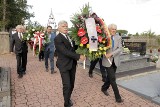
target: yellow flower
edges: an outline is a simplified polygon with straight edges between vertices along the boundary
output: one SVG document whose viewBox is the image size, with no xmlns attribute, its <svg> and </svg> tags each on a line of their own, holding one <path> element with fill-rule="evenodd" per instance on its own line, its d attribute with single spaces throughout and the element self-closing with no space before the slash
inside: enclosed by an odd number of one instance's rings
<svg viewBox="0 0 160 107">
<path fill-rule="evenodd" d="M 80 46 L 83 47 L 83 44 L 81 42 Z"/>
<path fill-rule="evenodd" d="M 99 47 L 100 50 L 103 50 L 102 47 Z"/>
<path fill-rule="evenodd" d="M 93 52 L 89 50 L 90 55 L 91 53 Z"/>
<path fill-rule="evenodd" d="M 99 56 L 100 55 L 103 53 L 99 52 Z"/>
<path fill-rule="evenodd" d="M 103 52 L 103 54 L 106 54 L 106 52 Z"/>
<path fill-rule="evenodd" d="M 107 47 L 102 48 L 105 50 L 107 50 Z"/>
<path fill-rule="evenodd" d="M 102 43 L 105 43 L 105 41 L 102 41 Z"/>
<path fill-rule="evenodd" d="M 87 44 L 87 48 L 89 48 L 89 44 Z"/>
</svg>

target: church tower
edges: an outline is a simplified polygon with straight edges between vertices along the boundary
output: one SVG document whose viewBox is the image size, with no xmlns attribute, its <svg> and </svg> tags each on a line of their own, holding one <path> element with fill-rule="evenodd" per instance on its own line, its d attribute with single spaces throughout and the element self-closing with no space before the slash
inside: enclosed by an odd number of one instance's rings
<svg viewBox="0 0 160 107">
<path fill-rule="evenodd" d="M 51 13 L 50 13 L 47 26 L 52 26 L 52 29 L 55 30 L 57 25 L 56 24 L 55 19 L 51 8 Z"/>
</svg>

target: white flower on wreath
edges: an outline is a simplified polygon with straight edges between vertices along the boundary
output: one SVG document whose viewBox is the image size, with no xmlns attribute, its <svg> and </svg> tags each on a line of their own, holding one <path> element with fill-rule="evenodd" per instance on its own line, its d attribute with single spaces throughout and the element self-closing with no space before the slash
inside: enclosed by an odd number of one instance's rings
<svg viewBox="0 0 160 107">
<path fill-rule="evenodd" d="M 31 39 L 29 38 L 31 37 L 27 37 L 27 40 Z"/>
<path fill-rule="evenodd" d="M 35 31 L 35 29 L 32 29 L 32 31 Z"/>
<path fill-rule="evenodd" d="M 29 37 L 32 35 L 28 34 L 28 38 Z"/>
</svg>

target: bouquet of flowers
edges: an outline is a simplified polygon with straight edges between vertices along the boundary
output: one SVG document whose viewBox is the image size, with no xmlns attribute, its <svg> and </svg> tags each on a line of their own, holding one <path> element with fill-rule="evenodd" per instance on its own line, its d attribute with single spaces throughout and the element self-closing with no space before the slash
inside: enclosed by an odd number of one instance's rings
<svg viewBox="0 0 160 107">
<path fill-rule="evenodd" d="M 110 34 L 107 27 L 104 22 L 103 19 L 99 18 L 96 14 L 96 13 L 91 12 L 89 5 L 90 4 L 85 4 L 81 10 L 81 13 L 77 13 L 72 16 L 71 21 L 73 25 L 69 30 L 70 31 L 69 33 L 73 41 L 75 41 L 75 44 L 78 45 L 78 49 L 76 51 L 77 53 L 82 54 L 88 57 L 90 61 L 91 60 L 94 60 L 101 57 L 101 56 L 107 52 L 105 51 L 111 47 L 111 39 Z M 88 18 L 91 22 L 92 20 L 92 24 L 91 25 L 89 21 L 88 22 Z M 93 34 L 94 31 L 95 36 L 91 35 Z M 89 29 L 91 29 L 90 33 L 89 30 Z M 87 23 L 89 22 L 89 24 Z M 94 23 L 96 24 L 93 24 Z M 94 29 L 96 30 L 93 30 Z"/>
</svg>

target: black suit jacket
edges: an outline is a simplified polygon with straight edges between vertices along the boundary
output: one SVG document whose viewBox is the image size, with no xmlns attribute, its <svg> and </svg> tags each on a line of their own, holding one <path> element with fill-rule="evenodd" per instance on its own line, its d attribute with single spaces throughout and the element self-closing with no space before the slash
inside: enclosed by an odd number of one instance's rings
<svg viewBox="0 0 160 107">
<path fill-rule="evenodd" d="M 18 32 L 12 35 L 11 47 L 11 50 L 9 51 L 13 52 L 14 44 L 15 46 L 15 52 L 16 54 L 24 52 L 28 52 L 28 48 L 27 43 L 26 41 L 22 41 L 19 39 Z"/>
<path fill-rule="evenodd" d="M 72 47 L 70 42 L 60 33 L 55 37 L 54 41 L 55 43 L 56 53 L 58 57 L 57 62 L 57 67 L 61 70 L 68 70 L 72 69 L 73 62 L 75 64 L 77 64 L 77 60 L 79 60 L 80 56 L 80 55 L 75 52 L 75 46 L 73 42 L 73 47 Z"/>
</svg>

